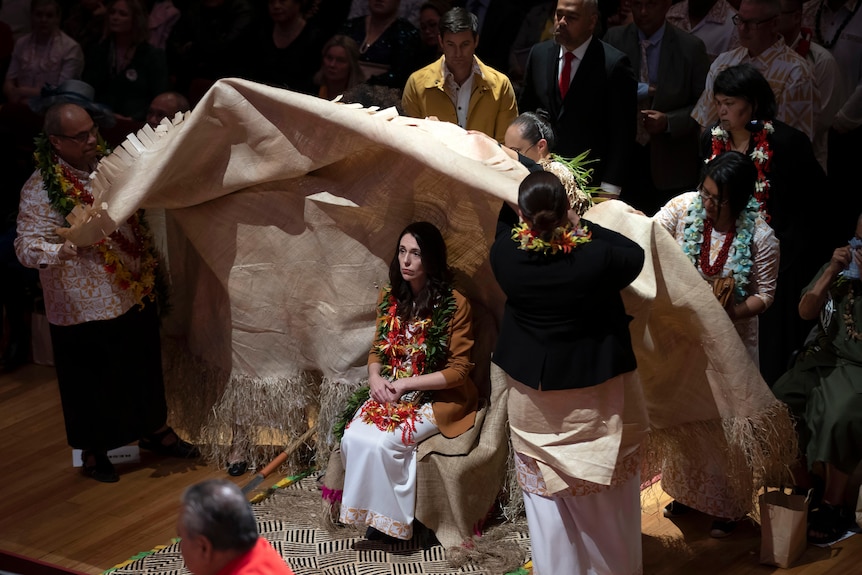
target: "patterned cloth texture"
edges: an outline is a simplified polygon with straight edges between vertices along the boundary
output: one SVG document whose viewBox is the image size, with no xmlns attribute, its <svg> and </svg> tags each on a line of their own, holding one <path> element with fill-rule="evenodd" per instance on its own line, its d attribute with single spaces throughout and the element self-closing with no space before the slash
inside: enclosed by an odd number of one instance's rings
<svg viewBox="0 0 862 575">
<path fill-rule="evenodd" d="M 350 536 L 346 533 L 334 534 L 314 526 L 314 516 L 290 512 L 298 498 L 318 496 L 314 478 L 308 478 L 278 491 L 271 497 L 253 506 L 260 532 L 285 559 L 296 575 L 386 575 L 471 573 L 478 575 L 500 575 L 500 571 L 470 563 L 457 568 L 447 559 L 444 547 L 437 545 L 422 550 L 414 541 L 390 545 L 365 540 L 361 533 Z M 117 575 L 186 575 L 190 573 L 184 566 L 178 542 L 109 572 Z M 516 553 L 521 548 L 520 563 L 526 562 L 529 546 L 526 524 L 522 523 L 509 531 L 496 543 Z"/>
<path fill-rule="evenodd" d="M 724 69 L 744 63 L 749 63 L 763 75 L 774 92 L 777 106 L 775 118 L 803 132 L 813 141 L 815 133 L 815 120 L 821 105 L 820 96 L 815 84 L 813 75 L 807 61 L 786 45 L 783 38 L 779 37 L 778 41 L 756 57 L 752 57 L 744 46 L 721 54 L 711 65 L 706 82 L 706 86 L 691 115 L 703 128 L 710 128 L 718 119 L 717 107 L 714 103 L 713 87 L 715 79 Z"/>
<path fill-rule="evenodd" d="M 163 331 L 183 339 L 193 358 L 169 365 L 165 386 L 176 418 L 210 445 L 230 444 L 230 427 L 239 423 L 258 433 L 256 445 L 272 430 L 294 439 L 306 431 L 312 418 L 318 425 L 316 448 L 319 457 L 333 447 L 330 426 L 344 406 L 335 398 L 361 384 L 373 335 L 376 299 L 400 232 L 411 221 L 426 220 L 438 225 L 446 239 L 457 286 L 471 301 L 482 341 L 474 350 L 474 381 L 488 396 L 489 361 L 504 300 L 487 262 L 502 199 L 515 201 L 518 184 L 527 171 L 484 135 L 469 133 L 452 124 L 397 116 L 393 109 L 374 112 L 239 80 L 222 80 L 211 89 L 191 114 L 160 135 L 146 127 L 101 163 L 93 183 L 94 207 L 76 215 L 73 227 L 61 231 L 77 245 L 93 244 L 139 208 L 164 208 L 173 286 L 173 315 Z M 689 440 L 695 432 L 723 434 L 734 456 L 746 467 L 727 466 L 728 473 L 756 477 L 755 486 L 795 458 L 795 434 L 788 414 L 767 389 L 728 317 L 670 234 L 620 201 L 608 201 L 593 207 L 585 217 L 635 240 L 648 253 L 643 272 L 624 294 L 653 433 L 645 459 L 707 456 Z M 489 487 L 467 472 L 452 498 L 463 501 Z M 474 448 L 481 426 L 477 424 L 476 435 L 464 434 L 453 456 Z M 505 438 L 504 412 L 493 417 Z M 716 457 L 728 451 L 716 440 Z M 445 463 L 436 473 L 447 475 Z"/>
</svg>

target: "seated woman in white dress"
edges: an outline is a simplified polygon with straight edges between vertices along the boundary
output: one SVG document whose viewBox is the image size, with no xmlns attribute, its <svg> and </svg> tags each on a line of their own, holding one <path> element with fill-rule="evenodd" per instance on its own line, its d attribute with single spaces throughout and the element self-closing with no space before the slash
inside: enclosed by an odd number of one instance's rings
<svg viewBox="0 0 862 575">
<path fill-rule="evenodd" d="M 473 341 L 470 305 L 466 298 L 453 289 L 444 240 L 436 227 L 426 221 L 410 224 L 401 234 L 389 270 L 390 283 L 382 290 L 379 303 L 376 334 L 368 362 L 370 397 L 363 403 L 345 429 L 341 445 L 345 474 L 340 515 L 342 523 L 369 527 L 367 537 L 379 538 L 381 534 L 397 539 L 412 539 L 416 492 L 416 449 L 420 442 L 438 433 L 448 437 L 460 435 L 474 425 L 477 406 L 477 390 L 470 376 Z"/>
</svg>

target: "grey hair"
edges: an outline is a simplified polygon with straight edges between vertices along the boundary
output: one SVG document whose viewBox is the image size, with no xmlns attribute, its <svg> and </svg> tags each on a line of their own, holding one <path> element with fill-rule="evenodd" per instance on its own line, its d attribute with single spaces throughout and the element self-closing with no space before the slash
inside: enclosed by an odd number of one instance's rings
<svg viewBox="0 0 862 575">
<path fill-rule="evenodd" d="M 551 124 L 549 114 L 544 110 L 540 108 L 533 112 L 525 112 L 521 114 L 512 121 L 511 125 L 518 127 L 523 138 L 532 145 L 537 144 L 540 139 L 545 139 L 549 150 L 553 150 L 556 142 L 555 134 Z"/>
<path fill-rule="evenodd" d="M 214 479 L 196 484 L 186 489 L 181 498 L 184 511 L 182 521 L 188 535 L 192 537 L 202 536 L 209 540 L 215 550 L 233 550 L 243 552 L 250 550 L 256 543 L 259 537 L 256 521 L 250 506 L 239 488 L 228 480 Z"/>
</svg>

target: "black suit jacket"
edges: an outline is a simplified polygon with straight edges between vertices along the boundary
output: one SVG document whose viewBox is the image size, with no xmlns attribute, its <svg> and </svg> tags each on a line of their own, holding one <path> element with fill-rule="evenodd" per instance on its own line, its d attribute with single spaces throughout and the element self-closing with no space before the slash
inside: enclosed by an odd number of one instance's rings
<svg viewBox="0 0 862 575">
<path fill-rule="evenodd" d="M 699 158 L 698 145 L 699 125 L 691 116 L 691 111 L 699 99 L 704 87 L 709 68 L 709 61 L 703 41 L 696 37 L 667 23 L 661 45 L 656 89 L 649 108 L 666 113 L 670 131 L 650 137 L 650 164 L 653 183 L 657 189 L 666 190 L 695 186 L 699 179 L 702 163 Z M 634 24 L 610 28 L 604 38 L 607 42 L 624 52 L 630 59 L 635 70 L 639 71 L 641 58 L 638 30 Z"/>
<path fill-rule="evenodd" d="M 519 249 L 511 237 L 512 225 L 517 218 L 507 204 L 502 211 L 490 257 L 490 262 L 496 278 L 507 298 L 500 332 L 493 361 L 513 378 L 534 389 L 553 390 L 587 387 L 599 384 L 615 376 L 637 369 L 628 326 L 632 318 L 626 314 L 620 291 L 637 277 L 644 263 L 644 251 L 637 244 L 617 233 L 582 219 L 592 234 L 592 242 L 580 245 L 568 254 L 544 255 Z"/>
<path fill-rule="evenodd" d="M 587 150 L 592 150 L 589 157 L 598 161 L 590 166 L 594 169 L 592 183 L 597 186 L 602 180 L 622 187 L 626 179 L 632 143 L 635 137 L 637 110 L 637 85 L 628 57 L 622 52 L 598 39 L 593 38 L 573 79 L 565 99 L 561 99 L 558 84 L 558 65 L 560 46 L 550 40 L 535 45 L 531 50 L 526 64 L 524 86 L 518 105 L 520 111 L 534 111 L 541 107 L 550 113 L 556 137 L 555 153 L 565 157 L 573 157 Z"/>
</svg>

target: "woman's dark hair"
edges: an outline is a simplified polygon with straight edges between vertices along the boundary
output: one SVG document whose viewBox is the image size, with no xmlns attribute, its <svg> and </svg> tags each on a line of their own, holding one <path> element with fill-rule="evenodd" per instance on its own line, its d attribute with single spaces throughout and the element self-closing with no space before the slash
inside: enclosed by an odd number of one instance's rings
<svg viewBox="0 0 862 575">
<path fill-rule="evenodd" d="M 553 150 L 555 145 L 555 134 L 551 124 L 549 115 L 544 109 L 537 109 L 536 112 L 525 112 L 519 115 L 511 124 L 518 127 L 523 138 L 533 146 L 541 139 L 546 139 L 549 150 Z"/>
<path fill-rule="evenodd" d="M 429 317 L 435 305 L 445 293 L 452 280 L 452 275 L 447 262 L 447 251 L 445 242 L 438 228 L 431 223 L 422 221 L 410 224 L 399 235 L 395 250 L 395 254 L 390 264 L 389 276 L 392 292 L 396 299 L 398 316 L 404 318 L 412 316 Z M 401 239 L 407 234 L 411 234 L 419 246 L 422 264 L 427 280 L 424 288 L 417 294 L 413 294 L 408 282 L 403 279 L 399 258 L 399 250 Z"/>
<path fill-rule="evenodd" d="M 522 182 L 519 188 L 518 205 L 524 218 L 530 220 L 530 228 L 546 241 L 550 239 L 554 230 L 562 224 L 566 218 L 570 205 L 565 191 L 565 187 L 555 175 L 549 172 L 531 172 Z"/>
<path fill-rule="evenodd" d="M 750 64 L 740 64 L 725 69 L 716 76 L 713 87 L 713 94 L 745 99 L 752 105 L 752 120 L 768 121 L 775 119 L 777 107 L 774 93 L 768 82 L 760 72 Z"/>
<path fill-rule="evenodd" d="M 706 165 L 701 183 L 708 177 L 714 181 L 718 189 L 719 200 L 718 209 L 720 214 L 721 204 L 726 200 L 734 220 L 739 216 L 755 191 L 755 185 L 758 176 L 757 169 L 752 160 L 745 154 L 734 151 L 727 151 L 718 156 Z"/>
</svg>

